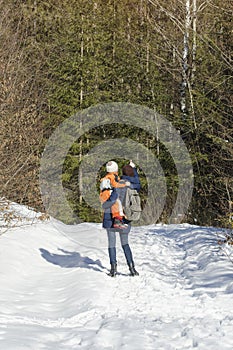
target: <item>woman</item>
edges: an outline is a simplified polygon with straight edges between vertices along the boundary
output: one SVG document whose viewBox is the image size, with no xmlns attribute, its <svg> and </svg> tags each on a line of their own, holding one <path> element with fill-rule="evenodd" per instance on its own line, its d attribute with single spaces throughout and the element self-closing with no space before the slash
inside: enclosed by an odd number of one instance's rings
<svg viewBox="0 0 233 350">
<path fill-rule="evenodd" d="M 103 223 L 103 227 L 107 230 L 108 242 L 108 250 L 111 268 L 109 275 L 112 277 L 115 277 L 117 273 L 116 245 L 116 234 L 118 231 L 120 235 L 121 245 L 124 252 L 131 276 L 135 276 L 139 275 L 135 268 L 131 249 L 129 245 L 128 238 L 131 227 L 130 222 L 124 218 L 123 219 L 127 226 L 123 229 L 117 229 L 113 228 L 114 223 L 114 219 L 112 215 L 111 209 L 112 205 L 116 202 L 119 197 L 118 193 L 120 189 L 113 188 L 110 197 L 102 205 L 104 210 Z M 140 183 L 138 174 L 134 163 L 130 160 L 130 164 L 123 167 L 122 169 L 123 175 L 121 179 L 130 182 L 130 188 L 135 189 L 138 191 L 140 190 Z M 121 189 L 124 191 L 124 188 Z"/>
</svg>

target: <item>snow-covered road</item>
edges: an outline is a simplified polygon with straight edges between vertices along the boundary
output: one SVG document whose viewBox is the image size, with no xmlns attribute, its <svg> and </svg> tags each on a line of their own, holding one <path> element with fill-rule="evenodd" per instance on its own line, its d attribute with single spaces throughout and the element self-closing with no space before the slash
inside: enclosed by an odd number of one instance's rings
<svg viewBox="0 0 233 350">
<path fill-rule="evenodd" d="M 223 252 L 222 247 L 218 245 L 215 229 L 186 225 L 159 225 L 133 228 L 130 240 L 139 277 L 130 277 L 120 246 L 118 246 L 118 265 L 119 275 L 115 278 L 110 278 L 106 273 L 109 267 L 106 244 L 106 235 L 100 224 L 82 224 L 70 227 L 53 220 L 49 222 L 10 229 L 0 237 L 0 274 L 1 278 L 0 297 L 0 349 L 8 350 L 45 349 L 67 350 L 71 349 L 100 350 L 106 349 L 123 350 L 182 350 L 196 348 L 202 350 L 233 349 L 233 265 Z M 231 256 L 233 251 L 228 247 L 223 247 Z"/>
</svg>

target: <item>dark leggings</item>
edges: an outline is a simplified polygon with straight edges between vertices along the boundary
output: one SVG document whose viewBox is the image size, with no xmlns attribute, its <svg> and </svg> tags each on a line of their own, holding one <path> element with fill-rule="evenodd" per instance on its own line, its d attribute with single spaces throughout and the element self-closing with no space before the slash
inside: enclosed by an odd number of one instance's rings
<svg viewBox="0 0 233 350">
<path fill-rule="evenodd" d="M 117 263 L 116 256 L 116 234 L 117 232 L 115 230 L 107 229 L 108 241 L 108 249 L 110 261 L 110 264 L 115 264 Z M 122 248 L 124 252 L 126 260 L 128 265 L 132 263 L 133 261 L 132 253 L 128 242 L 128 233 L 119 233 Z"/>
</svg>

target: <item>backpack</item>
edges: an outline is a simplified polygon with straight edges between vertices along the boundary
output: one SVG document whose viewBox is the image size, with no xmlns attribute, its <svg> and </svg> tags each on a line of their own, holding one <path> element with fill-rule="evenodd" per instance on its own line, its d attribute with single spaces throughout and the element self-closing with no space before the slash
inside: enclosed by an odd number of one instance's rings
<svg viewBox="0 0 233 350">
<path fill-rule="evenodd" d="M 136 221 L 140 219 L 141 211 L 142 211 L 141 204 L 141 200 L 138 191 L 134 189 L 128 188 L 127 187 L 123 203 L 124 211 L 127 220 L 132 221 Z"/>
</svg>

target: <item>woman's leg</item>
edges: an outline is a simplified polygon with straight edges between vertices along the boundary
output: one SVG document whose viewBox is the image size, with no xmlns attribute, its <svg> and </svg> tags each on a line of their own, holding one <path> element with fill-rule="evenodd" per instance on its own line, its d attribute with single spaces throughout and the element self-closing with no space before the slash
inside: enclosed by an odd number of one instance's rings
<svg viewBox="0 0 233 350">
<path fill-rule="evenodd" d="M 128 265 L 132 263 L 133 261 L 132 252 L 129 245 L 128 240 L 128 233 L 120 233 L 121 246 L 122 246 L 125 256 L 126 260 Z"/>
<path fill-rule="evenodd" d="M 107 229 L 108 243 L 108 250 L 110 262 L 111 265 L 117 263 L 116 256 L 116 232 L 110 229 Z"/>
<path fill-rule="evenodd" d="M 127 263 L 129 267 L 130 273 L 133 276 L 137 276 L 140 274 L 136 271 L 133 259 L 132 252 L 129 245 L 128 240 L 128 233 L 120 233 L 121 244 L 124 252 Z"/>
</svg>

